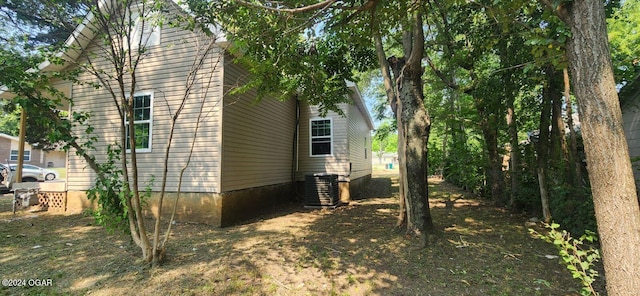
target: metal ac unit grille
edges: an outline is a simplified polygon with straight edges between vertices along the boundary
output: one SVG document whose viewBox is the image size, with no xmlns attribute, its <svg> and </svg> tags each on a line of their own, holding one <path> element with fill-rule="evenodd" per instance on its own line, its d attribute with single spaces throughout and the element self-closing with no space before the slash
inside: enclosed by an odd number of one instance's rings
<svg viewBox="0 0 640 296">
<path fill-rule="evenodd" d="M 338 183 L 338 176 L 334 174 L 313 174 L 311 175 L 305 175 L 305 207 L 328 207 L 337 206 L 339 202 Z"/>
</svg>

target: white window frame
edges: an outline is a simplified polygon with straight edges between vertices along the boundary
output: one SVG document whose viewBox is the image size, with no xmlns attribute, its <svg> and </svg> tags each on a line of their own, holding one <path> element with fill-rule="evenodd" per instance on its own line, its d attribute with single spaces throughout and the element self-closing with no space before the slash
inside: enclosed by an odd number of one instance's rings
<svg viewBox="0 0 640 296">
<path fill-rule="evenodd" d="M 10 150 L 10 161 L 18 161 L 19 150 Z M 31 160 L 31 151 L 29 150 L 25 150 L 24 153 L 24 157 L 23 155 L 24 160 L 22 161 L 30 162 Z"/>
<path fill-rule="evenodd" d="M 135 101 L 135 97 L 150 96 L 150 103 L 149 120 L 134 120 L 134 126 L 137 124 L 142 124 L 149 123 L 149 134 L 148 138 L 149 148 L 136 148 L 136 153 L 148 153 L 152 152 L 152 148 L 153 144 L 152 139 L 153 132 L 154 102 L 154 93 L 149 91 L 145 91 L 141 92 L 136 92 L 133 96 Z M 125 133 L 128 135 L 128 130 L 129 125 L 128 118 L 125 111 L 125 129 L 126 129 Z M 127 138 L 127 143 L 125 143 L 125 147 L 129 144 L 128 137 Z M 126 152 L 130 153 L 132 149 L 126 149 Z"/>
<path fill-rule="evenodd" d="M 367 138 L 365 135 L 364 140 L 364 159 L 366 160 L 368 157 L 368 151 L 367 146 L 368 148 L 367 142 Z"/>
<path fill-rule="evenodd" d="M 161 33 L 160 35 L 161 30 L 160 26 L 153 25 L 157 12 L 153 12 L 147 13 L 146 19 L 144 21 L 144 28 L 141 28 L 142 24 L 142 17 L 140 14 L 141 6 L 138 11 L 133 11 L 131 16 L 131 20 L 133 21 L 132 31 L 130 32 L 131 49 L 138 49 L 138 45 L 141 44 L 143 48 L 148 48 L 152 46 L 160 45 Z"/>
<path fill-rule="evenodd" d="M 309 121 L 309 153 L 310 157 L 324 157 L 333 156 L 334 149 L 334 145 L 333 136 L 334 135 L 333 122 L 332 118 L 323 118 L 317 117 L 319 118 L 311 118 Z M 329 121 L 330 127 L 330 136 L 329 134 L 330 142 L 330 153 L 328 154 L 314 154 L 313 151 L 313 139 L 318 138 L 325 138 L 328 136 L 313 136 L 313 132 L 312 128 L 314 120 L 315 121 Z"/>
</svg>

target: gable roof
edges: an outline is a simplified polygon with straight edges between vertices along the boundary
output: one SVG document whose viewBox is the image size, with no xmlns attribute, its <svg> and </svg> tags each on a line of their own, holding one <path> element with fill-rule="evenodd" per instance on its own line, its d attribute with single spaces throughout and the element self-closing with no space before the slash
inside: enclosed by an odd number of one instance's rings
<svg viewBox="0 0 640 296">
<path fill-rule="evenodd" d="M 17 137 L 2 133 L 0 133 L 0 138 L 4 138 L 12 141 L 17 141 L 15 142 L 19 141 L 19 138 Z"/>
<path fill-rule="evenodd" d="M 64 46 L 65 50 L 56 54 L 56 57 L 62 58 L 66 61 L 73 61 L 77 59 L 87 47 L 95 37 L 96 28 L 94 24 L 95 15 L 91 10 L 78 26 L 77 26 L 65 42 Z M 39 70 L 60 71 L 68 66 L 67 62 L 61 65 L 55 64 L 51 64 L 48 60 L 39 65 Z M 98 10 L 108 10 L 113 4 L 113 0 L 100 0 L 98 3 Z M 168 2 L 173 4 L 180 9 L 188 13 L 188 7 L 180 0 L 167 0 Z M 223 34 L 219 42 L 226 42 L 226 38 L 220 29 L 213 26 L 210 29 L 214 32 Z"/>
<path fill-rule="evenodd" d="M 82 22 L 78 25 L 64 43 L 64 49 L 56 54 L 55 57 L 63 59 L 65 62 L 61 64 L 56 64 L 46 60 L 38 65 L 38 69 L 30 69 L 26 71 L 59 71 L 64 69 L 69 65 L 69 61 L 75 61 L 93 40 L 96 36 L 96 28 L 94 24 L 95 15 L 91 10 L 84 18 Z M 98 0 L 98 10 L 108 10 L 113 4 L 113 0 Z M 0 85 L 0 99 L 10 99 L 12 95 L 9 89 L 4 85 Z M 166 0 L 180 9 L 188 13 L 188 7 L 180 0 Z M 226 42 L 226 37 L 219 28 L 212 26 L 209 28 L 214 32 L 222 34 L 220 42 Z"/>
<path fill-rule="evenodd" d="M 73 61 L 78 58 L 96 36 L 96 29 L 94 23 L 94 14 L 90 11 L 80 24 L 74 30 L 64 43 L 65 50 L 54 55 L 58 58 L 62 58 L 65 62 L 61 64 L 52 63 L 47 60 L 41 63 L 37 69 L 31 69 L 27 71 L 59 71 L 64 69 L 69 65 L 69 61 Z M 353 91 L 351 97 L 359 111 L 362 113 L 369 128 L 372 130 L 374 129 L 373 121 L 364 102 L 359 90 L 355 83 L 347 80 L 347 87 Z M 98 10 L 104 10 L 109 9 L 113 3 L 111 0 L 100 0 Z M 222 34 L 220 41 L 222 43 L 228 42 L 225 36 L 221 29 L 215 26 L 210 26 L 211 31 Z M 179 0 L 171 0 L 172 3 L 185 12 L 189 13 L 188 8 Z M 0 98 L 9 98 L 10 94 L 6 86 L 0 86 Z"/>
<path fill-rule="evenodd" d="M 74 60 L 78 58 L 82 52 L 82 50 L 78 50 L 86 47 L 95 36 L 95 30 L 93 30 L 92 22 L 94 18 L 93 12 L 89 12 L 88 14 L 78 26 L 74 30 L 71 35 L 67 38 L 64 44 L 65 50 L 59 52 L 54 56 L 57 58 L 62 58 L 66 61 L 70 60 Z M 26 71 L 58 71 L 63 69 L 69 64 L 65 62 L 63 65 L 53 64 L 48 60 L 46 60 L 39 64 L 37 69 L 29 69 Z M 5 99 L 9 99 L 11 95 L 10 90 L 3 84 L 0 88 L 0 98 Z M 98 4 L 100 9 L 106 8 L 111 5 L 111 1 L 101 0 Z M 80 38 L 84 36 L 86 38 Z"/>
<path fill-rule="evenodd" d="M 361 112 L 370 130 L 374 130 L 374 127 L 372 118 L 364 102 L 360 92 L 356 84 L 350 81 L 347 81 L 347 87 L 351 89 L 353 92 L 351 95 L 351 97 L 359 111 Z"/>
</svg>

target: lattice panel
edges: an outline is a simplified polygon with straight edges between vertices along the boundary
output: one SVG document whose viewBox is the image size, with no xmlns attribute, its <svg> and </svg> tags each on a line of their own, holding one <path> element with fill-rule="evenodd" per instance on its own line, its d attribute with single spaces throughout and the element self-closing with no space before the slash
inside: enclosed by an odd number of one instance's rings
<svg viewBox="0 0 640 296">
<path fill-rule="evenodd" d="M 42 191 L 38 193 L 40 205 L 45 208 L 48 208 L 48 210 L 61 211 L 66 211 L 66 204 L 67 192 L 42 192 Z"/>
</svg>

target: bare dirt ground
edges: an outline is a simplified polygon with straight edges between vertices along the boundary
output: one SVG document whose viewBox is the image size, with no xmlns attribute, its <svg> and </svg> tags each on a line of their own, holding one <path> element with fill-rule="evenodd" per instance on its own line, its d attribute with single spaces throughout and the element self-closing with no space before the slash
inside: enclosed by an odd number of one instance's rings
<svg viewBox="0 0 640 296">
<path fill-rule="evenodd" d="M 13 216 L 9 196 L 0 197 L 0 279 L 23 279 L 28 287 L 14 287 L 0 286 L 0 295 L 577 295 L 578 285 L 557 259 L 547 259 L 544 255 L 557 255 L 554 247 L 529 235 L 525 223 L 528 217 L 513 215 L 465 196 L 463 191 L 434 179 L 430 183 L 432 215 L 437 228 L 427 249 L 416 249 L 411 241 L 394 230 L 397 211 L 395 175 L 377 173 L 364 197 L 334 210 L 304 210 L 301 203 L 293 203 L 280 208 L 272 214 L 237 226 L 221 229 L 200 224 L 178 223 L 169 242 L 167 263 L 154 269 L 139 261 L 140 251 L 125 235 L 107 233 L 103 228 L 95 226 L 92 217 L 55 215 L 22 211 Z M 450 211 L 445 208 L 444 199 L 461 197 Z"/>
</svg>

